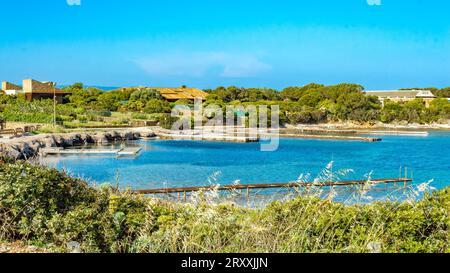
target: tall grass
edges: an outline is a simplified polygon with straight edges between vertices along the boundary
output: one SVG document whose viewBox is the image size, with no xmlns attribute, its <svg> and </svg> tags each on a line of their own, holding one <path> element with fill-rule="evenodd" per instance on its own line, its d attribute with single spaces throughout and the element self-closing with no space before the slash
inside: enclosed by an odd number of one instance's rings
<svg viewBox="0 0 450 273">
<path fill-rule="evenodd" d="M 428 193 L 429 183 L 407 189 L 407 202 L 394 201 L 381 201 L 364 204 L 357 202 L 335 202 L 338 190 L 300 187 L 285 198 L 258 206 L 245 207 L 230 196 L 239 197 L 240 192 L 231 192 L 229 196 L 221 197 L 216 188 L 211 191 L 190 195 L 190 202 L 183 203 L 141 196 L 106 185 L 94 188 L 89 187 L 83 181 L 71 178 L 60 172 L 22 162 L 2 162 L 0 166 L 0 238 L 4 240 L 22 240 L 44 245 L 55 251 L 67 251 L 69 242 L 78 242 L 83 252 L 446 252 L 450 251 L 449 236 L 450 214 L 450 189 Z M 348 170 L 333 172 L 331 164 L 314 180 L 318 183 L 332 175 L 337 180 L 338 172 L 345 174 Z M 210 176 L 210 184 L 217 185 L 219 173 Z M 354 196 L 367 196 L 370 192 L 368 186 Z"/>
</svg>

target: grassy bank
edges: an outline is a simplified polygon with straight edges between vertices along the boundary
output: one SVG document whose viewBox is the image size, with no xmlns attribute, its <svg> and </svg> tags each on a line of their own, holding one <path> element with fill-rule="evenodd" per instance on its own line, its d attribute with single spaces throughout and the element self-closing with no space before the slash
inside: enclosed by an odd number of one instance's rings
<svg viewBox="0 0 450 273">
<path fill-rule="evenodd" d="M 418 201 L 401 203 L 389 202 L 349 206 L 313 197 L 302 197 L 286 202 L 275 202 L 261 209 L 249 209 L 229 204 L 211 204 L 200 197 L 194 204 L 177 204 L 118 191 L 110 186 L 91 187 L 83 181 L 72 178 L 61 172 L 23 162 L 4 161 L 0 162 L 0 241 L 7 242 L 21 241 L 54 251 L 67 251 L 67 243 L 74 241 L 79 242 L 83 252 L 368 252 L 372 251 L 393 252 L 450 252 L 450 189 L 441 190 Z"/>
</svg>

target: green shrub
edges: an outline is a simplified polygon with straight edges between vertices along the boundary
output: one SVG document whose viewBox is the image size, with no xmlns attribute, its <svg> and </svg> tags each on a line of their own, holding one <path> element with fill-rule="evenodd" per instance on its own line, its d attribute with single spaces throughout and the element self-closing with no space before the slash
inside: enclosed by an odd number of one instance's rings
<svg viewBox="0 0 450 273">
<path fill-rule="evenodd" d="M 178 122 L 178 118 L 170 116 L 172 115 L 170 114 L 163 114 L 165 115 L 161 115 L 159 121 L 159 126 L 160 126 L 165 129 L 171 129 L 173 125 L 177 120 Z"/>
<path fill-rule="evenodd" d="M 89 187 L 86 183 L 80 180 L 74 179 L 63 173 L 53 170 L 21 162 L 12 164 L 0 163 L 0 214 L 6 214 L 14 221 L 10 224 L 14 227 L 11 231 L 10 237 L 15 238 L 34 238 L 46 240 L 47 221 L 56 213 L 64 213 L 81 204 L 85 204 L 95 201 L 95 191 Z"/>
<path fill-rule="evenodd" d="M 166 113 L 170 112 L 171 109 L 169 103 L 165 101 L 156 99 L 150 99 L 146 104 L 144 109 L 143 110 L 144 112 L 148 114 L 161 113 Z"/>
<path fill-rule="evenodd" d="M 377 244 L 380 252 L 450 252 L 450 188 L 427 194 L 421 201 L 401 202 L 380 202 L 364 205 L 346 205 L 310 196 L 298 197 L 289 201 L 276 201 L 263 208 L 243 208 L 230 204 L 209 203 L 203 198 L 198 198 L 196 204 L 181 204 L 144 197 L 125 191 L 120 192 L 108 186 L 92 189 L 84 182 L 48 168 L 2 159 L 0 163 L 0 240 L 22 240 L 45 246 L 51 246 L 53 250 L 66 251 L 66 243 L 73 241 L 79 242 L 83 251 L 88 252 L 370 252 Z"/>
<path fill-rule="evenodd" d="M 141 120 L 146 120 L 148 119 L 148 115 L 147 114 L 139 113 L 132 113 L 131 117 L 134 119 Z"/>
<path fill-rule="evenodd" d="M 88 117 L 84 115 L 80 115 L 82 116 L 77 116 L 79 122 L 82 123 L 87 123 L 88 121 Z"/>
<path fill-rule="evenodd" d="M 100 116 L 103 117 L 111 117 L 112 115 L 111 111 L 107 110 L 99 110 L 101 111 L 97 111 L 95 114 Z"/>
<path fill-rule="evenodd" d="M 29 102 L 23 99 L 18 99 L 14 101 L 11 101 L 4 106 L 1 115 L 1 117 L 7 121 L 19 122 L 40 123 L 53 123 L 53 102 L 50 100 L 38 100 L 33 102 Z"/>
</svg>

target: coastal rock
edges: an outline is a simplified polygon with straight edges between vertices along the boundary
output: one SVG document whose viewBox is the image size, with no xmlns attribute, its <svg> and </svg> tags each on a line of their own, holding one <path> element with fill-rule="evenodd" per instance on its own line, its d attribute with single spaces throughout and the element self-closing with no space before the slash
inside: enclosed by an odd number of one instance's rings
<svg viewBox="0 0 450 273">
<path fill-rule="evenodd" d="M 143 137 L 151 138 L 157 136 L 156 132 L 147 130 L 143 132 L 129 131 L 114 131 L 110 133 L 106 132 L 100 132 L 92 134 L 84 133 L 61 134 L 57 135 L 38 135 L 29 137 L 28 139 L 18 138 L 17 142 L 0 145 L 0 152 L 6 156 L 15 159 L 28 159 L 37 156 L 41 148 L 69 147 L 90 144 L 107 145 L 114 141 L 127 141 L 140 139 L 143 135 Z"/>
<path fill-rule="evenodd" d="M 122 139 L 122 138 L 121 134 L 116 131 L 113 131 L 111 134 L 111 139 L 114 141 L 121 141 Z"/>
<path fill-rule="evenodd" d="M 75 135 L 71 135 L 70 137 L 72 141 L 72 145 L 75 146 L 80 146 L 85 144 L 85 141 L 81 135 L 82 134 L 73 134 Z"/>
<path fill-rule="evenodd" d="M 57 144 L 54 138 L 55 137 L 47 137 L 41 140 L 42 146 L 46 148 L 57 147 Z"/>
<path fill-rule="evenodd" d="M 131 134 L 133 133 L 127 132 L 121 132 L 121 140 L 124 141 L 129 140 L 131 140 L 135 137 Z"/>
<path fill-rule="evenodd" d="M 123 140 L 128 140 L 126 141 L 131 140 L 135 140 L 135 137 L 133 133 L 131 132 L 126 132 L 123 138 Z"/>
<path fill-rule="evenodd" d="M 156 134 L 152 131 L 148 131 L 150 132 L 146 132 L 142 133 L 142 136 L 146 138 L 151 138 L 156 137 Z"/>
<path fill-rule="evenodd" d="M 6 146 L 3 153 L 8 157 L 15 160 L 23 159 L 23 155 L 22 153 L 16 145 Z"/>
<path fill-rule="evenodd" d="M 95 141 L 91 135 L 90 134 L 86 134 L 84 139 L 86 144 L 94 144 L 95 142 Z"/>
<path fill-rule="evenodd" d="M 36 152 L 30 145 L 30 144 L 25 142 L 18 145 L 18 148 L 24 158 L 30 158 L 35 156 Z"/>
<path fill-rule="evenodd" d="M 29 150 L 30 148 L 33 152 L 33 155 L 32 156 L 38 155 L 36 154 L 38 153 L 40 148 L 43 146 L 40 142 L 36 141 L 34 141 L 30 144 L 29 145 Z"/>
<path fill-rule="evenodd" d="M 114 141 L 114 139 L 111 133 L 102 133 L 104 134 L 104 138 L 106 138 L 108 142 L 108 143 Z"/>
<path fill-rule="evenodd" d="M 96 144 L 105 145 L 109 143 L 109 140 L 106 134 L 104 133 L 99 133 L 92 136 L 92 137 L 94 141 Z"/>
<path fill-rule="evenodd" d="M 82 144 L 86 144 L 86 140 L 87 134 L 83 133 L 79 134 L 78 135 L 80 140 Z"/>
<path fill-rule="evenodd" d="M 54 141 L 55 139 L 56 146 L 60 147 L 64 147 L 67 142 L 63 136 L 59 135 L 55 135 L 54 137 L 53 135 Z"/>
<path fill-rule="evenodd" d="M 73 138 L 71 137 L 66 137 L 68 138 L 61 137 L 61 146 L 64 147 L 69 147 L 74 146 Z"/>
</svg>

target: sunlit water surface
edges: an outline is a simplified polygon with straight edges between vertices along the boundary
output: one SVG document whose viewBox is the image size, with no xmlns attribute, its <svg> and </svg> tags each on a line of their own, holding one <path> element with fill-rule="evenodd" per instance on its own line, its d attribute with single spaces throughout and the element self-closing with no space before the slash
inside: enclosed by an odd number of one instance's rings
<svg viewBox="0 0 450 273">
<path fill-rule="evenodd" d="M 44 164 L 69 171 L 72 175 L 85 178 L 93 183 L 100 184 L 104 183 L 119 184 L 121 188 L 146 189 L 169 187 L 200 186 L 212 184 L 253 183 L 278 183 L 296 181 L 301 177 L 301 181 L 325 180 L 330 179 L 330 171 L 332 180 L 344 180 L 374 178 L 398 178 L 400 168 L 408 167 L 408 176 L 414 179 L 413 187 L 432 180 L 431 187 L 439 189 L 450 185 L 450 132 L 433 132 L 427 137 L 401 136 L 381 136 L 384 141 L 371 143 L 367 142 L 316 140 L 292 139 L 281 139 L 279 149 L 274 152 L 261 152 L 259 143 L 238 143 L 179 141 L 139 141 L 128 144 L 141 146 L 144 151 L 137 157 L 122 157 L 90 155 L 47 157 L 43 159 Z M 370 194 L 374 200 L 390 196 L 405 194 L 403 190 L 393 187 L 377 186 Z M 268 196 L 286 195 L 286 190 L 267 190 L 257 192 Z M 344 199 L 353 194 L 351 190 L 345 189 L 338 198 Z M 404 168 L 401 175 L 404 176 Z M 324 189 L 325 193 L 330 189 Z"/>
</svg>

